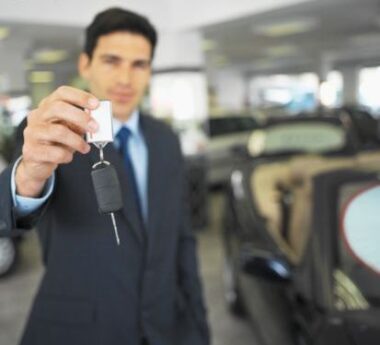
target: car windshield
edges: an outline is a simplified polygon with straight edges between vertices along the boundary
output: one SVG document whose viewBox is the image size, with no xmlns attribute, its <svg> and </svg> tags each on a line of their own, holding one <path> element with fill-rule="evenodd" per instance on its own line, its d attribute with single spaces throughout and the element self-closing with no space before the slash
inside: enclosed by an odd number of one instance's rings
<svg viewBox="0 0 380 345">
<path fill-rule="evenodd" d="M 209 124 L 209 133 L 211 137 L 214 137 L 231 134 L 248 131 L 250 131 L 258 127 L 256 120 L 251 117 L 247 116 L 232 116 L 230 117 L 226 117 L 214 118 L 210 119 Z"/>
<path fill-rule="evenodd" d="M 332 124 L 320 122 L 309 122 L 296 122 L 277 124 L 264 129 L 259 129 L 254 131 L 249 141 L 249 151 L 254 156 L 265 154 L 271 154 L 285 152 L 323 153 L 331 152 L 341 150 L 346 146 L 346 134 L 343 128 Z"/>
<path fill-rule="evenodd" d="M 369 186 L 368 183 L 352 183 L 341 188 L 339 198 L 339 208 L 340 228 L 337 245 L 338 251 L 338 268 L 335 272 L 335 306 L 340 310 L 349 310 L 366 309 L 370 307 L 380 308 L 380 252 L 378 244 L 380 238 L 379 234 L 380 224 L 378 214 L 378 207 L 380 199 L 380 186 Z"/>
</svg>

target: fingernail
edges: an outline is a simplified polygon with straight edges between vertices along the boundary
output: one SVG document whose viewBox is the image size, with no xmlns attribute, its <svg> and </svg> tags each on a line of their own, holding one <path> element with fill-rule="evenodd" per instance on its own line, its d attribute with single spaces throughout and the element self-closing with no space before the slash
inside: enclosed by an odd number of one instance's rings
<svg viewBox="0 0 380 345">
<path fill-rule="evenodd" d="M 87 125 L 87 130 L 90 132 L 97 132 L 99 127 L 97 123 L 93 120 L 90 120 Z"/>
<path fill-rule="evenodd" d="M 87 153 L 89 152 L 91 148 L 89 144 L 86 143 L 85 147 L 84 148 L 82 153 L 86 154 Z"/>
<path fill-rule="evenodd" d="M 90 108 L 94 109 L 99 105 L 99 101 L 95 98 L 91 98 L 88 100 L 88 104 Z"/>
</svg>

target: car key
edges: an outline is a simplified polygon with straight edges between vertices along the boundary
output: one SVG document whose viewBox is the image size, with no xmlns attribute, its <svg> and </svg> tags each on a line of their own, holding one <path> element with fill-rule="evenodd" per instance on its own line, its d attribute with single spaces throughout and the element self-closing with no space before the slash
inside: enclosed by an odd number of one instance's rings
<svg viewBox="0 0 380 345">
<path fill-rule="evenodd" d="M 86 138 L 87 142 L 92 144 L 98 148 L 100 157 L 100 160 L 92 166 L 92 170 L 91 175 L 100 214 L 110 214 L 115 234 L 117 244 L 119 245 L 120 241 L 115 216 L 115 212 L 121 209 L 123 207 L 119 181 L 115 169 L 108 161 L 104 160 L 104 154 L 103 149 L 108 143 L 113 141 L 112 116 L 112 109 L 110 101 L 101 101 L 99 107 L 96 109 L 91 111 L 91 117 L 99 124 L 99 130 L 95 133 L 87 133 Z"/>
<path fill-rule="evenodd" d="M 114 230 L 117 243 L 119 246 L 120 242 L 115 216 L 115 212 L 121 209 L 123 207 L 119 181 L 117 177 L 117 174 L 113 166 L 108 162 L 103 160 L 95 164 L 91 173 L 92 179 L 93 184 L 98 205 L 99 212 L 102 214 L 110 214 Z"/>
</svg>

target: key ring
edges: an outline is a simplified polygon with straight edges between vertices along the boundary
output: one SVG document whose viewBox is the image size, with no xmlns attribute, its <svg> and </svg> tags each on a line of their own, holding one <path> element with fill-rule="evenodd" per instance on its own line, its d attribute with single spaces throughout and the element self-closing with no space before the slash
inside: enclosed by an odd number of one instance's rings
<svg viewBox="0 0 380 345">
<path fill-rule="evenodd" d="M 106 165 L 110 165 L 110 162 L 103 160 L 104 161 L 100 161 L 96 163 L 92 166 L 92 169 L 94 169 L 100 165 L 104 164 Z"/>
<path fill-rule="evenodd" d="M 96 142 L 98 143 L 93 143 L 99 150 L 100 161 L 96 163 L 92 166 L 92 169 L 94 169 L 98 166 L 102 164 L 109 165 L 110 165 L 110 162 L 104 160 L 104 154 L 103 150 L 104 148 L 107 144 L 107 142 Z"/>
</svg>

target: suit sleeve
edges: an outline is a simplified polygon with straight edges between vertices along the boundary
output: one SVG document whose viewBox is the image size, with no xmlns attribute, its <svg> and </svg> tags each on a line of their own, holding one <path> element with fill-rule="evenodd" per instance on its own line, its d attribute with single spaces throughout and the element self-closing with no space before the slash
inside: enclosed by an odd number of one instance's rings
<svg viewBox="0 0 380 345">
<path fill-rule="evenodd" d="M 181 175 L 182 184 L 181 188 L 182 218 L 179 238 L 178 255 L 179 283 L 181 291 L 184 297 L 187 310 L 190 314 L 196 325 L 200 333 L 199 344 L 204 345 L 210 344 L 210 333 L 207 318 L 207 313 L 203 295 L 202 286 L 200 278 L 197 257 L 197 243 L 191 228 L 190 215 L 190 210 L 187 195 L 188 184 L 185 177 L 185 167 L 181 152 L 179 152 L 180 157 Z"/>
<path fill-rule="evenodd" d="M 46 183 L 40 197 L 36 198 L 25 197 L 17 195 L 16 191 L 15 176 L 15 172 L 20 161 L 22 157 L 20 157 L 13 166 L 11 178 L 11 189 L 13 205 L 15 206 L 16 214 L 16 218 L 24 217 L 36 211 L 43 206 L 52 194 L 55 182 L 55 173 L 50 177 Z"/>
</svg>

